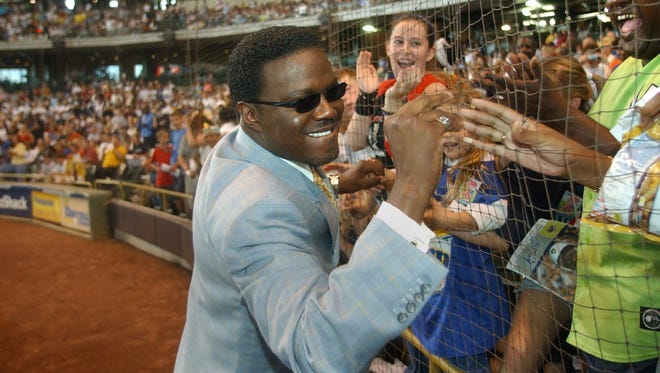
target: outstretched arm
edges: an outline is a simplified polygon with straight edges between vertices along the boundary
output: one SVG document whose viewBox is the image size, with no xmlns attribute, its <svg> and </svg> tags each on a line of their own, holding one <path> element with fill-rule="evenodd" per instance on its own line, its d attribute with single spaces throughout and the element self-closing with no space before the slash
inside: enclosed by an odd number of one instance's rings
<svg viewBox="0 0 660 373">
<path fill-rule="evenodd" d="M 462 113 L 466 119 L 464 125 L 467 130 L 475 132 L 479 136 L 491 138 L 496 143 L 488 143 L 472 138 L 466 138 L 463 140 L 479 148 L 509 159 L 518 163 L 522 166 L 541 173 L 568 178 L 591 188 L 598 189 L 611 162 L 610 157 L 590 149 L 543 124 L 538 122 L 502 105 L 484 100 L 474 99 L 472 104 L 476 110 L 463 109 Z"/>
<path fill-rule="evenodd" d="M 529 60 L 524 56 L 517 58 L 512 58 L 512 63 L 504 66 L 505 74 L 484 74 L 475 84 L 486 90 L 492 99 L 515 110 L 523 115 L 535 118 L 551 128 L 583 145 L 594 149 L 606 155 L 612 156 L 619 150 L 619 144 L 606 127 L 602 126 L 587 115 L 574 107 L 562 96 L 560 87 L 550 79 L 543 76 L 541 63 L 535 59 Z"/>
</svg>

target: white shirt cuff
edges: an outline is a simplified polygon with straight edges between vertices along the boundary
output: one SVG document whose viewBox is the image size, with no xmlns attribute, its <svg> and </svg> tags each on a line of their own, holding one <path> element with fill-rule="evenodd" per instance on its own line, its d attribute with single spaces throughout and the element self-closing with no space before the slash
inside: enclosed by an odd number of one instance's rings
<svg viewBox="0 0 660 373">
<path fill-rule="evenodd" d="M 396 232 L 415 246 L 419 250 L 425 254 L 428 250 L 430 241 L 436 234 L 428 228 L 425 224 L 419 224 L 413 220 L 396 207 L 386 202 L 382 202 L 376 216 L 383 221 Z"/>
</svg>

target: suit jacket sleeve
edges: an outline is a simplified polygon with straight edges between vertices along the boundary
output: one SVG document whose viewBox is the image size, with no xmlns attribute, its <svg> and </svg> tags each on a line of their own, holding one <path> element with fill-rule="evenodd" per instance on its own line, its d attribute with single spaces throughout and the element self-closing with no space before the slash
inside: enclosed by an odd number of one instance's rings
<svg viewBox="0 0 660 373">
<path fill-rule="evenodd" d="M 447 269 L 434 259 L 418 250 L 379 219 L 374 218 L 355 245 L 350 263 L 335 270 L 332 256 L 334 250 L 327 221 L 313 203 L 294 193 L 287 195 L 272 190 L 263 198 L 243 198 L 241 205 L 229 219 L 224 209 L 225 219 L 208 218 L 209 230 L 219 252 L 221 261 L 227 268 L 266 343 L 276 356 L 293 371 L 331 371 L 352 372 L 365 370 L 376 353 L 391 339 L 399 335 L 414 318 L 433 291 L 446 277 Z M 223 226 L 213 226 L 213 222 L 222 222 Z"/>
</svg>

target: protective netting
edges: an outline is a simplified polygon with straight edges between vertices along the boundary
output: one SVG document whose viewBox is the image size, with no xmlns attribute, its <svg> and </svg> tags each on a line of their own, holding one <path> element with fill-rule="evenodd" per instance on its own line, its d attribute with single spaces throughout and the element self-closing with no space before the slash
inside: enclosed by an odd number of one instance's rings
<svg viewBox="0 0 660 373">
<path fill-rule="evenodd" d="M 609 195 L 586 188 L 575 178 L 551 177 L 519 165 L 515 159 L 505 160 L 460 144 L 463 134 L 452 134 L 445 143 L 447 169 L 439 183 L 426 223 L 439 235 L 430 252 L 450 267 L 448 282 L 425 307 L 403 339 L 390 343 L 381 356 L 395 372 L 401 360 L 411 371 L 452 371 L 459 367 L 466 371 L 530 372 L 540 370 L 575 371 L 604 362 L 626 363 L 652 359 L 645 369 L 656 369 L 657 350 L 658 236 L 639 226 L 627 227 L 618 210 L 596 213 L 592 204 L 605 198 L 624 199 L 606 205 L 627 210 L 632 200 L 639 200 L 639 179 L 608 187 Z M 656 46 L 642 65 L 621 64 L 637 49 L 623 46 L 622 33 L 605 16 L 603 3 L 484 1 L 412 1 L 381 4 L 350 10 L 329 6 L 328 46 L 336 67 L 357 70 L 358 80 L 348 80 L 362 89 L 356 104 L 364 124 L 353 118 L 346 135 L 353 150 L 368 146 L 376 157 L 390 162 L 386 141 L 375 127 L 400 106 L 388 104 L 386 80 L 418 79 L 426 74 L 434 77 L 419 84 L 417 93 L 426 92 L 437 81 L 455 93 L 457 106 L 469 106 L 467 97 L 485 97 L 508 106 L 530 118 L 537 119 L 574 140 L 613 157 L 618 146 L 632 146 L 627 141 L 641 133 L 634 112 L 656 94 L 660 71 L 657 65 L 657 34 L 642 26 L 635 35 Z M 633 180 L 633 175 L 656 175 L 658 136 L 641 140 L 646 152 L 634 154 L 643 165 L 617 176 Z M 625 34 L 638 23 L 623 23 L 633 13 L 651 23 L 650 10 L 657 11 L 657 3 L 638 1 L 619 14 Z M 368 62 L 378 75 L 379 89 L 370 98 L 360 75 L 360 51 L 369 51 Z M 344 221 L 348 244 L 365 223 L 345 212 Z M 361 217 L 373 209 L 372 196 L 363 196 L 358 209 L 355 195 L 347 204 Z M 604 127 L 585 127 L 580 118 L 587 112 Z M 430 29 L 426 22 L 435 27 L 430 52 L 425 41 Z M 556 95 L 562 96 L 568 104 L 554 107 Z M 406 94 L 396 100 L 411 101 L 416 94 Z M 656 185 L 640 194 L 657 195 Z M 418 68 L 415 79 L 405 71 Z M 610 4 L 617 12 L 623 4 Z"/>
<path fill-rule="evenodd" d="M 340 171 L 360 159 L 376 157 L 395 169 L 382 129 L 383 119 L 420 95 L 449 89 L 455 96 L 440 124 L 461 119 L 458 110 L 472 107 L 470 99 L 483 98 L 503 104 L 587 147 L 613 157 L 611 172 L 594 186 L 581 178 L 591 170 L 587 167 L 562 178 L 534 170 L 541 163 L 521 165 L 528 152 L 506 157 L 468 146 L 461 137 L 482 135 L 463 131 L 448 135 L 444 143 L 446 168 L 424 221 L 438 234 L 429 252 L 451 268 L 444 289 L 438 290 L 402 338 L 392 341 L 372 364 L 372 371 L 457 371 L 532 372 L 551 369 L 570 372 L 589 366 L 606 367 L 608 363 L 636 365 L 639 371 L 657 370 L 660 318 L 658 204 L 655 199 L 659 184 L 658 105 L 652 99 L 660 86 L 658 1 L 613 1 L 608 5 L 619 26 L 610 23 L 603 1 L 461 1 L 453 0 L 285 2 L 256 2 L 247 5 L 200 1 L 187 1 L 174 8 L 141 13 L 138 5 L 119 15 L 117 21 L 139 14 L 127 37 L 118 26 L 112 35 L 98 35 L 86 26 L 51 36 L 72 46 L 89 35 L 136 39 L 140 29 L 147 35 L 163 32 L 163 48 L 148 43 L 148 61 L 141 60 L 146 76 L 159 84 L 175 83 L 180 91 L 163 99 L 171 109 L 198 110 L 217 124 L 235 119 L 226 91 L 226 61 L 233 46 L 245 34 L 272 25 L 299 25 L 320 31 L 340 81 L 346 81 L 355 101 L 345 106 L 357 114 L 345 118 L 348 124 L 342 162 L 326 167 L 326 172 Z M 388 197 L 384 191 L 365 191 L 340 197 L 342 248 L 345 258 L 381 201 Z M 141 50 L 119 47 L 111 54 L 68 49 L 76 57 L 64 71 L 70 78 L 99 72 L 75 65 L 82 55 L 95 62 L 102 58 L 131 65 Z M 515 151 L 510 132 L 481 139 Z"/>
</svg>

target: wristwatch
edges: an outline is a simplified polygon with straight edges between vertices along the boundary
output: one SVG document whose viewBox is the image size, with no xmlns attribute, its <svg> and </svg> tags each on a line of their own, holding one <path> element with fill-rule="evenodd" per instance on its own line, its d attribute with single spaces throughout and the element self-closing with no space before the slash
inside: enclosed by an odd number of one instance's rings
<svg viewBox="0 0 660 373">
<path fill-rule="evenodd" d="M 334 191 L 338 196 L 339 192 L 339 186 L 340 174 L 336 173 L 330 173 L 332 174 L 328 174 L 328 177 L 331 185 Z"/>
</svg>

